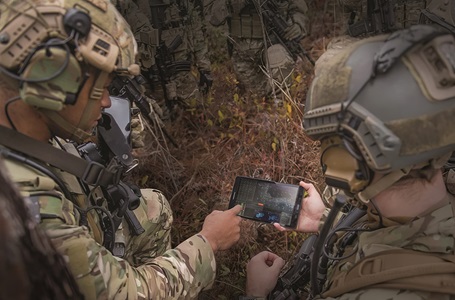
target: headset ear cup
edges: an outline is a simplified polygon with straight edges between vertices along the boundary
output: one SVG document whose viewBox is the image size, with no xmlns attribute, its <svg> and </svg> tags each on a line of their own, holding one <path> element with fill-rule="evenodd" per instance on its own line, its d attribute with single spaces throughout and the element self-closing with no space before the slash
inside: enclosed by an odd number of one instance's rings
<svg viewBox="0 0 455 300">
<path fill-rule="evenodd" d="M 74 56 L 67 49 L 55 47 L 41 49 L 35 52 L 22 73 L 23 82 L 20 88 L 20 95 L 23 100 L 30 105 L 41 108 L 58 111 L 62 109 L 65 104 L 74 104 L 81 84 L 83 80 L 80 64 Z M 66 63 L 68 59 L 67 65 L 62 71 L 61 69 Z M 47 81 L 46 78 L 52 78 Z"/>
<path fill-rule="evenodd" d="M 351 193 L 356 193 L 362 190 L 369 183 L 371 178 L 370 174 L 370 170 L 366 164 L 354 157 L 342 143 L 340 137 L 328 138 L 322 141 L 321 148 L 322 152 L 321 155 L 321 163 L 323 170 L 326 183 L 331 186 L 342 189 Z"/>
</svg>

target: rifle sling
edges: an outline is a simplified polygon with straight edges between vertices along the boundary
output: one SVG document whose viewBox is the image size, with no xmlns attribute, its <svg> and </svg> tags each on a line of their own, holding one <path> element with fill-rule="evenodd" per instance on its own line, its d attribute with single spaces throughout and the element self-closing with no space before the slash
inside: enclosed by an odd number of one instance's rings
<svg viewBox="0 0 455 300">
<path fill-rule="evenodd" d="M 358 261 L 348 272 L 342 272 L 337 269 L 335 269 L 332 283 L 327 291 L 323 293 L 323 297 L 335 297 L 356 290 L 364 288 L 383 288 L 406 289 L 442 293 L 455 295 L 455 259 L 455 255 L 451 254 L 439 254 L 439 257 L 432 254 L 403 249 L 399 249 L 381 252 L 378 254 L 367 257 Z"/>
<path fill-rule="evenodd" d="M 38 141 L 9 128 L 0 125 L 0 144 L 31 157 L 46 162 L 55 167 L 79 177 L 86 184 L 95 186 L 99 185 L 105 187 L 119 182 L 120 176 L 119 172 L 114 173 L 108 170 L 102 165 L 93 161 L 88 161 L 65 152 L 45 143 Z"/>
</svg>

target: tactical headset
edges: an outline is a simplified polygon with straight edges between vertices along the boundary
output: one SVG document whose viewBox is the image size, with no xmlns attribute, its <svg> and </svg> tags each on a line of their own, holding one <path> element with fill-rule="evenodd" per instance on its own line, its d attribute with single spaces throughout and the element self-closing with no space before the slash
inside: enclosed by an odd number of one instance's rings
<svg viewBox="0 0 455 300">
<path fill-rule="evenodd" d="M 11 10 L 12 19 L 8 19 L 5 26 L 0 33 L 0 72 L 8 77 L 19 81 L 20 96 L 27 103 L 36 107 L 56 111 L 61 110 L 65 104 L 74 104 L 86 78 L 83 70 L 86 65 L 90 65 L 101 71 L 93 87 L 90 95 L 91 99 L 101 99 L 108 74 L 114 71 L 134 74 L 139 73 L 139 67 L 133 64 L 121 70 L 116 64 L 118 60 L 120 50 L 116 40 L 123 37 L 113 37 L 99 27 L 93 24 L 87 8 L 82 7 L 75 1 L 73 7 L 67 9 L 50 5 L 32 7 L 28 2 L 24 1 Z M 105 6 L 104 11 L 109 14 L 109 7 Z"/>
<path fill-rule="evenodd" d="M 347 136 L 336 135 L 325 138 L 321 142 L 321 152 L 320 161 L 325 179 L 327 185 L 335 187 L 354 194 L 364 189 L 370 182 L 372 178 L 372 172 L 365 162 L 361 154 L 359 153 L 351 139 Z"/>
<path fill-rule="evenodd" d="M 72 7 L 63 17 L 63 25 L 69 36 L 66 40 L 59 38 L 53 38 L 41 43 L 42 35 L 37 27 L 42 25 L 26 15 L 20 15 L 7 25 L 0 34 L 2 58 L 1 64 L 1 71 L 11 78 L 19 80 L 20 84 L 19 89 L 21 98 L 27 103 L 36 107 L 52 110 L 61 110 L 64 104 L 75 104 L 79 90 L 83 86 L 83 78 L 80 63 L 73 54 L 68 43 L 73 38 L 84 38 L 88 35 L 91 25 L 91 20 L 89 15 L 81 10 Z M 19 64 L 20 66 L 16 74 L 7 69 L 13 69 Z M 10 57 L 9 61 L 5 61 L 6 52 Z M 20 65 L 20 62 L 25 55 L 24 63 Z"/>
<path fill-rule="evenodd" d="M 344 52 L 334 57 L 330 65 L 314 79 L 306 103 L 306 111 L 304 117 L 304 128 L 309 137 L 321 141 L 321 164 L 327 184 L 345 190 L 364 203 L 396 182 L 412 170 L 426 167 L 437 168 L 454 149 L 453 117 L 455 96 L 454 50 L 455 40 L 453 36 L 430 26 L 419 25 L 390 35 L 371 38 L 357 43 Z M 373 182 L 373 174 L 382 174 Z M 411 132 L 415 128 L 420 128 L 421 132 Z"/>
</svg>

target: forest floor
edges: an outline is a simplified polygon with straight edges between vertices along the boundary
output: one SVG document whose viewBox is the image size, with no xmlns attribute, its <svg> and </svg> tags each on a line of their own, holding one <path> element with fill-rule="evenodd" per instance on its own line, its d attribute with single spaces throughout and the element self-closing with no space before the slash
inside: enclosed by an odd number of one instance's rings
<svg viewBox="0 0 455 300">
<path fill-rule="evenodd" d="M 179 118 L 165 128 L 177 143 L 177 148 L 168 141 L 152 133 L 146 151 L 142 151 L 140 166 L 135 169 L 132 175 L 139 186 L 160 189 L 170 202 L 174 212 L 173 237 L 172 242 L 174 246 L 201 230 L 204 219 L 212 210 L 226 210 L 236 176 L 252 176 L 297 185 L 301 180 L 313 183 L 320 191 L 324 188 L 319 159 L 319 143 L 309 139 L 301 127 L 306 95 L 313 76 L 313 66 L 306 60 L 297 62 L 290 93 L 290 98 L 279 105 L 238 89 L 237 82 L 225 47 L 226 43 L 223 28 L 208 28 L 212 62 L 213 87 L 203 106 L 183 111 Z M 246 264 L 251 257 L 264 250 L 275 252 L 287 261 L 291 261 L 306 235 L 294 232 L 279 232 L 271 225 L 242 219 L 240 241 L 230 249 L 216 253 L 217 265 L 217 276 L 213 287 L 200 295 L 198 299 L 236 299 L 245 292 Z M 310 2 L 310 33 L 301 43 L 315 61 L 322 54 L 335 31 L 337 7 L 324 5 L 324 0 Z"/>
</svg>

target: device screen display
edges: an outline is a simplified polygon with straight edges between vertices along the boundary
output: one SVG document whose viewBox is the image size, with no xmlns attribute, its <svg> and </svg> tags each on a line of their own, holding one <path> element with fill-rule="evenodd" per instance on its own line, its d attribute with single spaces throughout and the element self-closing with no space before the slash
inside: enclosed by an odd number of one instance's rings
<svg viewBox="0 0 455 300">
<path fill-rule="evenodd" d="M 230 208 L 238 204 L 242 205 L 242 210 L 239 215 L 245 218 L 268 223 L 279 223 L 284 227 L 295 228 L 297 223 L 301 201 L 304 191 L 303 187 L 296 185 L 275 182 L 261 179 L 240 176 L 236 178 L 230 200 L 229 207 Z"/>
</svg>

